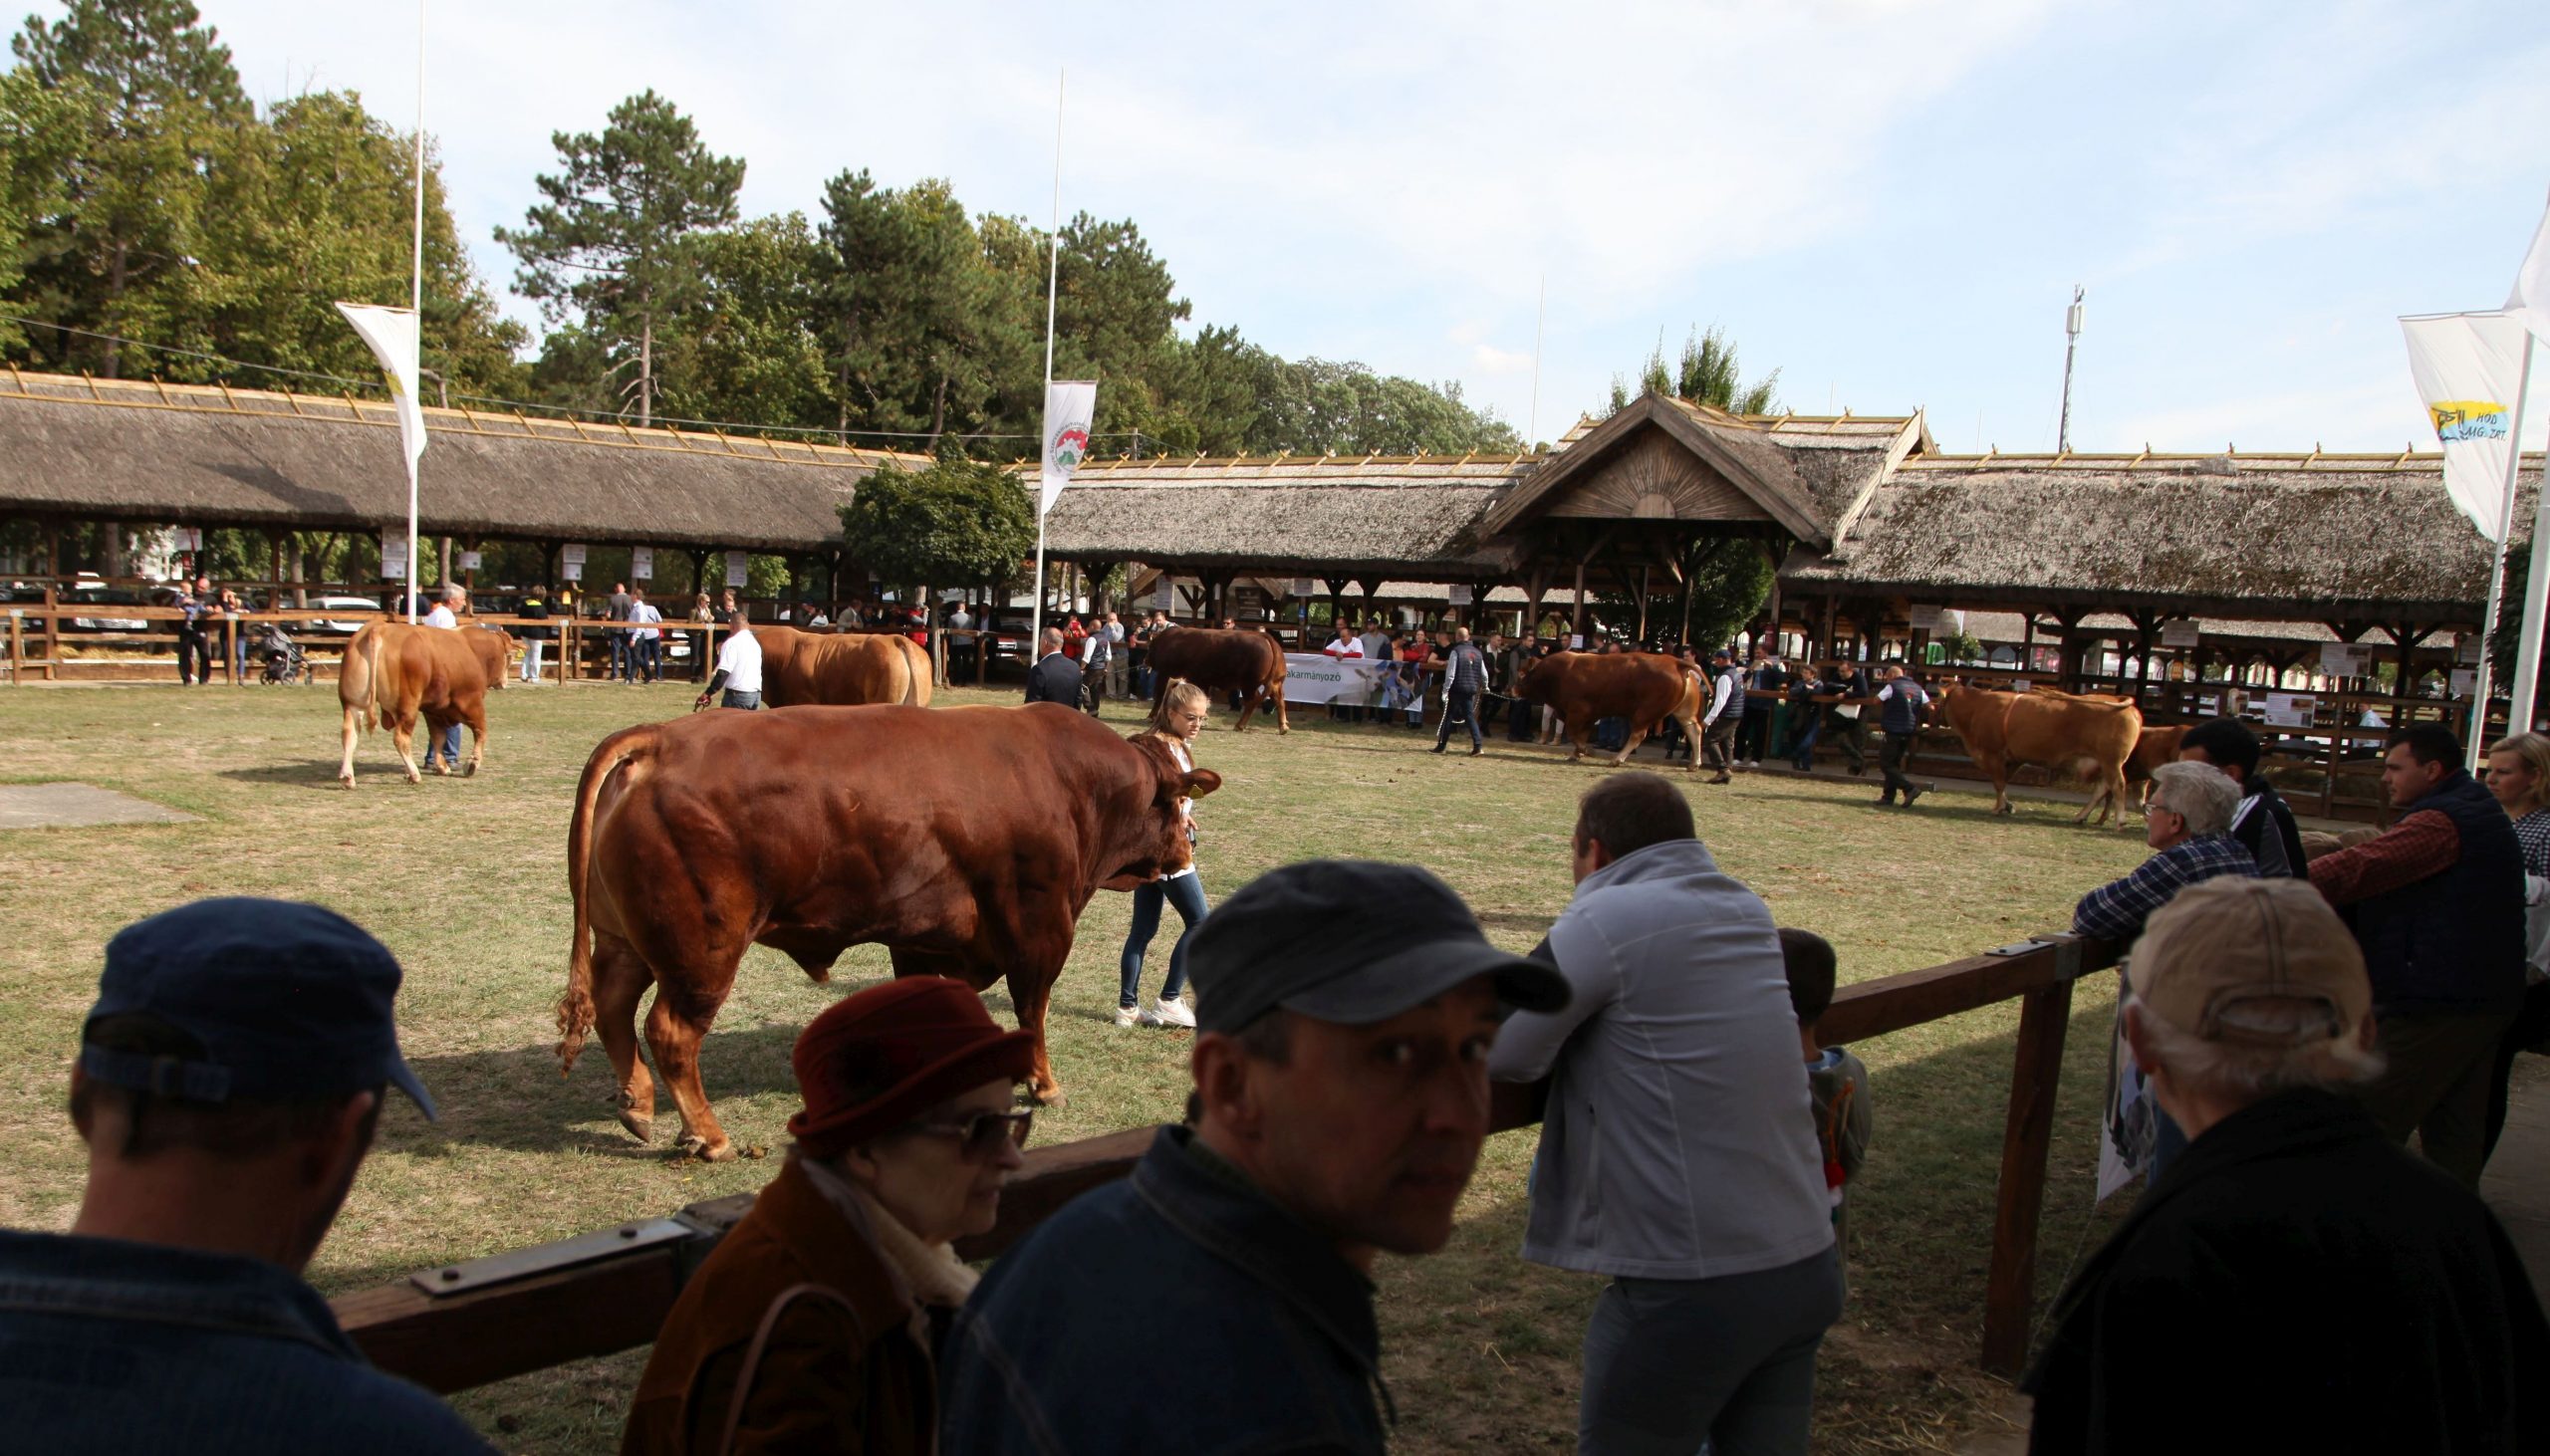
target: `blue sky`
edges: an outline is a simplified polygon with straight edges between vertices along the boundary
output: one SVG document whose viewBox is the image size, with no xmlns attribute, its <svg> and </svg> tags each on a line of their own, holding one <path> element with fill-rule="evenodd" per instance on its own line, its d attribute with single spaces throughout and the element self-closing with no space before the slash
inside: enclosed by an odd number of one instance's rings
<svg viewBox="0 0 2550 1456">
<path fill-rule="evenodd" d="M 1521 427 L 1534 417 L 1535 311 L 1547 286 L 1536 421 L 1552 438 L 1663 339 L 1671 352 L 1693 325 L 1725 327 L 1749 371 L 1779 366 L 1782 402 L 1803 412 L 1926 410 L 1943 447 L 2052 448 L 2071 285 L 2089 288 L 2072 426 L 2076 449 L 2433 449 L 2409 379 L 2396 315 L 2499 306 L 2550 190 L 2550 5 L 1817 0 L 1589 6 L 1413 3 L 1282 7 L 586 3 L 427 0 L 427 112 L 464 234 L 500 291 L 512 269 L 488 230 L 520 219 L 556 129 L 595 129 L 618 99 L 651 86 L 693 115 L 711 146 L 747 158 L 747 210 L 811 209 L 830 173 L 864 165 L 889 185 L 945 175 L 973 208 L 1047 217 L 1057 70 L 1069 68 L 1063 206 L 1139 221 L 1197 312 L 1287 356 L 1320 355 L 1461 385 Z M 199 0 L 258 98 L 350 87 L 402 125 L 414 103 L 415 15 L 402 6 Z M 2550 386 L 2525 434 L 2550 433 Z"/>
</svg>

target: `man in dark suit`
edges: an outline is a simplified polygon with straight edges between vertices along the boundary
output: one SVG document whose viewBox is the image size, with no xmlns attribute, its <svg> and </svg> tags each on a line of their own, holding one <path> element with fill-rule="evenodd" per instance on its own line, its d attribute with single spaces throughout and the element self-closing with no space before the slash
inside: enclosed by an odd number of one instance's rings
<svg viewBox="0 0 2550 1456">
<path fill-rule="evenodd" d="M 1048 626 L 1043 632 L 1040 657 L 1028 675 L 1025 700 L 1029 703 L 1052 702 L 1076 709 L 1080 708 L 1082 679 L 1080 666 L 1063 652 L 1063 630 Z"/>
</svg>

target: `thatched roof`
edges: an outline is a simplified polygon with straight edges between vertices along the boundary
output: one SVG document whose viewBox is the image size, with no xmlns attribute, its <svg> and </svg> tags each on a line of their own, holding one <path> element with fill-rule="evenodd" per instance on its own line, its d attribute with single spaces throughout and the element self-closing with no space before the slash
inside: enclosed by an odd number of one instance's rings
<svg viewBox="0 0 2550 1456">
<path fill-rule="evenodd" d="M 2453 507 L 2442 486 L 2437 455 L 2336 456 L 1917 456 L 1907 460 L 1876 489 L 1864 513 L 1828 553 L 1793 556 L 1780 575 L 1792 590 L 1913 598 L 1948 606 L 2010 604 L 2148 608 L 2242 617 L 2473 619 L 2486 595 L 2490 554 L 2484 540 Z M 2540 481 L 2537 465 L 2525 471 L 2527 502 Z"/>
<path fill-rule="evenodd" d="M 1048 556 L 1091 562 L 1136 561 L 1193 569 L 1223 567 L 1314 578 L 1404 577 L 1415 571 L 1441 581 L 1476 581 L 1503 576 L 1511 558 L 1485 542 L 1476 525 L 1487 505 L 1542 458 L 1531 454 L 1451 457 L 1267 457 L 1092 462 L 1082 465 L 1046 520 Z"/>
<path fill-rule="evenodd" d="M 394 416 L 388 403 L 231 388 L 82 379 L 11 372 L 0 374 L 0 511 L 196 525 L 371 531 L 404 524 L 406 496 Z M 420 529 L 429 534 L 800 553 L 828 549 L 841 539 L 837 507 L 881 461 L 917 458 L 830 446 L 428 407 L 429 445 L 420 463 Z"/>
</svg>

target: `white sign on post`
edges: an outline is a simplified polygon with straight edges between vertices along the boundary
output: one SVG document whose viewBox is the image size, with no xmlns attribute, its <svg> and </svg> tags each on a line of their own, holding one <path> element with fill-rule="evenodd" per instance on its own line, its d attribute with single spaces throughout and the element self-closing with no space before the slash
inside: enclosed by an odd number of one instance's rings
<svg viewBox="0 0 2550 1456">
<path fill-rule="evenodd" d="M 1306 577 L 1294 577 L 1293 582 L 1293 595 L 1297 597 L 1315 597 L 1319 595 L 1319 584 Z"/>
<path fill-rule="evenodd" d="M 581 559 L 570 561 L 562 560 L 560 571 L 562 580 L 572 583 L 582 582 L 585 564 Z"/>
<path fill-rule="evenodd" d="M 2161 645 L 2171 648 L 2193 648 L 2199 645 L 2200 627 L 2196 621 L 2189 619 L 2179 619 L 2164 623 L 2161 634 Z"/>
<path fill-rule="evenodd" d="M 1467 585 L 1454 584 L 1448 588 L 1448 601 L 1450 606 L 1463 607 L 1471 605 L 1473 600 L 1473 589 Z"/>
<path fill-rule="evenodd" d="M 1167 575 L 1163 574 L 1158 581 L 1155 594 L 1155 607 L 1164 612 L 1174 611 L 1175 602 L 1173 583 Z"/>
<path fill-rule="evenodd" d="M 653 576 L 654 554 L 651 547 L 633 547 L 630 574 L 633 581 L 651 581 Z"/>
<path fill-rule="evenodd" d="M 2303 728 L 2310 727 L 2317 700 L 2313 696 L 2287 693 L 2268 693 L 2263 718 L 2272 726 Z"/>
<path fill-rule="evenodd" d="M 2325 677 L 2349 677 L 2362 675 L 2369 669 L 2370 647 L 2349 643 L 2323 643 L 2320 649 L 2320 670 Z"/>
<path fill-rule="evenodd" d="M 2459 664 L 2474 666 L 2479 662 L 2480 649 L 2480 637 L 2474 633 L 2463 633 L 2459 637 L 2456 644 L 2454 660 Z"/>
<path fill-rule="evenodd" d="M 731 588 L 745 588 L 748 584 L 748 553 L 738 551 L 725 552 L 724 584 Z"/>
<path fill-rule="evenodd" d="M 462 571 L 474 572 L 483 568 L 483 555 L 477 551 L 464 551 L 459 554 L 459 566 Z"/>
<path fill-rule="evenodd" d="M 587 546 L 572 543 L 561 546 L 561 564 L 575 566 L 581 568 L 587 561 Z"/>
<path fill-rule="evenodd" d="M 2475 689 L 2476 668 L 2454 668 L 2449 674 L 2449 692 L 2451 696 L 2465 699 L 2471 696 Z"/>
<path fill-rule="evenodd" d="M 381 538 L 380 552 L 382 564 L 382 579 L 386 580 L 404 580 L 407 574 L 408 548 L 403 532 L 383 531 Z"/>
</svg>

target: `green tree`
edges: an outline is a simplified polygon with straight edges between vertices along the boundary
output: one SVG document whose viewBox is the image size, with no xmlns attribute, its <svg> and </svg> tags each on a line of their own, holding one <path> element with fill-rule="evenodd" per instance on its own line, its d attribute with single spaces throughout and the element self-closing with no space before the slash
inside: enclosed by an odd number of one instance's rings
<svg viewBox="0 0 2550 1456">
<path fill-rule="evenodd" d="M 930 178 L 905 189 L 880 189 L 866 171 L 840 173 L 827 183 L 820 235 L 826 246 L 819 289 L 824 321 L 821 332 L 834 381 L 840 427 L 888 431 L 970 432 L 1017 411 L 1025 393 L 1036 391 L 1040 362 L 1015 294 L 990 265 L 983 239 L 946 182 Z"/>
<path fill-rule="evenodd" d="M 1431 454 L 1513 451 L 1522 447 L 1517 433 L 1494 413 L 1471 410 L 1455 381 L 1434 387 L 1402 376 L 1382 376 L 1360 364 L 1307 359 L 1297 363 L 1276 363 L 1247 439 L 1250 452 Z"/>
<path fill-rule="evenodd" d="M 841 508 L 847 553 L 887 584 L 899 587 L 1006 582 L 1035 545 L 1035 504 L 1028 488 L 1009 469 L 969 459 L 952 449 L 943 449 L 935 463 L 917 473 L 887 464 L 860 483 L 854 500 Z"/>
<path fill-rule="evenodd" d="M 97 333 L 178 342 L 200 337 L 186 325 L 198 314 L 198 231 L 221 137 L 255 121 L 226 49 L 187 0 L 73 0 L 59 21 L 31 18 L 11 45 L 32 83 L 77 104 L 78 141 L 61 176 L 61 207 L 32 230 L 18 301 L 36 317 Z M 33 342 L 54 366 L 81 364 L 113 378 L 143 361 L 108 341 L 63 335 Z"/>
<path fill-rule="evenodd" d="M 547 201 L 528 210 L 524 228 L 497 228 L 495 236 L 521 259 L 516 287 L 539 301 L 552 323 L 577 316 L 588 334 L 611 343 L 615 367 L 635 371 L 625 391 L 641 425 L 650 423 L 656 408 L 655 333 L 698 291 L 697 254 L 702 233 L 734 224 L 745 162 L 709 152 L 689 119 L 650 89 L 614 107 L 603 133 L 552 133 L 563 170 L 535 179 Z"/>
<path fill-rule="evenodd" d="M 1772 584 L 1773 570 L 1755 541 L 1723 537 L 1696 537 L 1686 542 L 1676 554 L 1684 580 L 1677 586 L 1663 570 L 1651 573 L 1645 621 L 1650 639 L 1686 641 L 1706 651 L 1729 642 L 1762 610 Z M 1619 632 L 1634 632 L 1641 621 L 1636 592 L 1610 592 L 1598 595 L 1594 613 L 1605 624 Z"/>
<path fill-rule="evenodd" d="M 1663 394 L 1705 404 L 1735 414 L 1764 414 L 1776 412 L 1778 368 L 1748 384 L 1740 379 L 1736 348 L 1718 327 L 1703 332 L 1694 328 L 1682 347 L 1678 360 L 1668 364 L 1660 341 L 1640 371 L 1637 390 L 1633 390 L 1626 376 L 1615 375 L 1606 416 L 1618 412 L 1642 392 Z"/>
<path fill-rule="evenodd" d="M 830 427 L 837 412 L 823 350 L 815 325 L 820 316 L 818 288 L 824 250 L 803 213 L 755 219 L 734 230 L 702 235 L 694 251 L 700 286 L 673 314 L 657 349 L 663 377 L 662 406 L 673 416 L 776 426 Z"/>
<path fill-rule="evenodd" d="M 202 330 L 215 354 L 257 363 L 367 378 L 378 370 L 371 355 L 333 306 L 336 300 L 405 303 L 410 291 L 414 172 L 413 138 L 371 117 L 352 93 L 315 93 L 281 103 L 264 124 L 239 127 L 220 144 L 201 235 Z M 512 354 L 525 342 L 522 327 L 504 319 L 461 247 L 445 200 L 438 167 L 427 162 L 421 356 L 431 400 L 436 385 L 482 390 L 512 387 L 519 372 Z M 211 375 L 218 366 L 163 359 L 158 370 L 180 377 Z"/>
<path fill-rule="evenodd" d="M 0 299 L 16 300 L 39 230 L 56 221 L 69 198 L 65 175 L 78 151 L 80 118 L 88 111 L 78 82 L 50 89 L 39 84 L 29 69 L 0 72 Z M 19 327 L 0 319 L 0 354 L 15 355 L 28 343 Z"/>
</svg>

